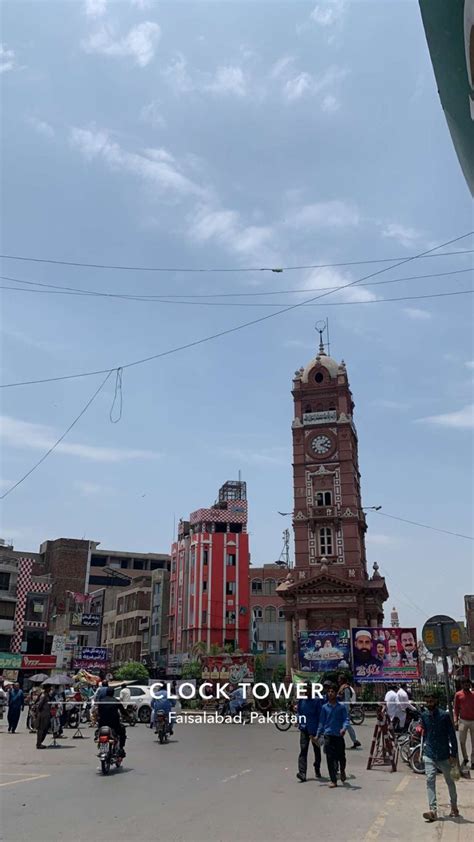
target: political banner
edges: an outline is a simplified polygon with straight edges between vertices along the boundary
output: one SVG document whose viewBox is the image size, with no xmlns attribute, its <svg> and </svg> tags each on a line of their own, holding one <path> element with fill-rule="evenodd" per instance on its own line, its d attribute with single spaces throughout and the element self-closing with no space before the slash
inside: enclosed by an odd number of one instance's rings
<svg viewBox="0 0 474 842">
<path fill-rule="evenodd" d="M 86 627 L 97 628 L 100 626 L 101 616 L 100 614 L 83 613 L 82 616 L 81 625 Z"/>
<path fill-rule="evenodd" d="M 94 660 L 108 661 L 108 652 L 107 648 L 97 647 L 83 647 L 78 655 L 80 659 L 89 661 Z"/>
<path fill-rule="evenodd" d="M 226 682 L 237 684 L 241 682 L 246 682 L 253 683 L 254 679 L 254 657 L 251 655 L 232 655 L 207 656 L 202 658 L 202 678 L 207 681 Z"/>
<path fill-rule="evenodd" d="M 354 675 L 355 680 L 361 683 L 410 681 L 419 679 L 420 671 L 417 647 L 417 634 L 415 628 L 369 627 L 352 628 L 352 656 Z"/>
<path fill-rule="evenodd" d="M 299 633 L 298 640 L 299 666 L 302 671 L 310 673 L 319 673 L 335 671 L 342 669 L 348 669 L 350 665 L 350 639 L 348 630 L 331 631 L 327 630 L 319 630 L 315 631 L 304 631 Z"/>
<path fill-rule="evenodd" d="M 109 663 L 108 661 L 100 659 L 95 659 L 73 658 L 73 670 L 87 670 L 85 671 L 93 670 L 101 670 L 105 671 L 108 669 Z"/>
</svg>

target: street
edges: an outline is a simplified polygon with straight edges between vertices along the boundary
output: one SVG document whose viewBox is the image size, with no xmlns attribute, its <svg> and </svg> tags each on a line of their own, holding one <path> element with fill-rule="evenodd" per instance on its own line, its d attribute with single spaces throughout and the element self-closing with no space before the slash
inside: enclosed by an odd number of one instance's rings
<svg viewBox="0 0 474 842">
<path fill-rule="evenodd" d="M 380 840 L 468 840 L 474 824 L 474 780 L 462 780 L 459 785 L 460 820 L 442 819 L 428 826 L 420 815 L 426 808 L 425 777 L 415 775 L 401 762 L 395 775 L 386 768 L 365 769 L 373 726 L 370 722 L 357 729 L 363 749 L 348 752 L 348 784 L 330 791 L 323 759 L 323 780 L 315 781 L 311 775 L 305 784 L 298 783 L 295 777 L 299 739 L 296 728 L 282 734 L 272 725 L 237 726 L 179 725 L 170 743 L 161 747 L 150 729 L 142 725 L 128 729 L 127 754 L 123 768 L 104 778 L 99 772 L 91 728 L 83 728 L 85 739 L 72 740 L 73 730 L 68 729 L 59 749 L 52 748 L 49 734 L 43 752 L 36 751 L 34 735 L 26 734 L 24 714 L 17 735 L 7 735 L 4 720 L 0 728 L 1 760 L 2 839 L 8 842 L 63 840 L 67 842 L 155 839 L 177 842 L 217 842 L 322 839 L 361 842 Z M 447 791 L 441 779 L 438 784 L 441 816 L 448 816 Z"/>
</svg>

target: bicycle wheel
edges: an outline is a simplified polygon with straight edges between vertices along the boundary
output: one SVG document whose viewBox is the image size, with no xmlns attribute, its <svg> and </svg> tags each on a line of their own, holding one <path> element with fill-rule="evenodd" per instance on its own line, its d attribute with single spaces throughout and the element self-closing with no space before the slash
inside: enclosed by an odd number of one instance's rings
<svg viewBox="0 0 474 842">
<path fill-rule="evenodd" d="M 413 772 L 417 774 L 425 774 L 425 766 L 423 758 L 421 752 L 421 746 L 419 745 L 413 748 L 409 756 L 409 764 Z"/>
<path fill-rule="evenodd" d="M 354 707 L 350 712 L 350 720 L 353 725 L 362 725 L 365 719 L 365 715 L 364 711 L 362 707 Z"/>
<path fill-rule="evenodd" d="M 282 732 L 286 731 L 290 729 L 292 724 L 291 719 L 291 715 L 286 712 L 281 712 L 283 713 L 278 713 L 274 715 L 274 723 L 277 729 Z"/>
<path fill-rule="evenodd" d="M 413 747 L 411 744 L 409 738 L 399 742 L 399 749 L 402 759 L 405 763 L 409 763 L 409 756 L 411 751 Z"/>
</svg>

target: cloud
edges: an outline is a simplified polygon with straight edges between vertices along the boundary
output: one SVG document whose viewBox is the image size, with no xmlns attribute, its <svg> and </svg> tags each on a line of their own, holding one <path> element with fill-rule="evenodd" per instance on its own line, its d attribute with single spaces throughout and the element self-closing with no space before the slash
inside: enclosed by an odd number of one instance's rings
<svg viewBox="0 0 474 842">
<path fill-rule="evenodd" d="M 295 60 L 292 56 L 284 56 L 275 63 L 272 68 L 270 74 L 270 78 L 277 79 L 287 72 Z"/>
<path fill-rule="evenodd" d="M 141 109 L 140 116 L 141 120 L 156 128 L 162 128 L 167 124 L 161 112 L 160 102 L 156 101 L 152 101 Z"/>
<path fill-rule="evenodd" d="M 423 238 L 422 233 L 415 228 L 396 223 L 390 223 L 385 225 L 382 231 L 382 235 L 383 237 L 396 240 L 403 247 L 412 249 L 419 245 Z"/>
<path fill-rule="evenodd" d="M 470 369 L 474 369 L 474 360 L 470 360 L 472 361 L 467 361 L 465 362 L 465 366 Z"/>
<path fill-rule="evenodd" d="M 162 149 L 150 149 L 139 152 L 129 152 L 121 148 L 119 144 L 111 140 L 106 131 L 77 128 L 72 128 L 70 135 L 70 140 L 72 147 L 78 150 L 87 161 L 102 160 L 112 171 L 126 171 L 138 177 L 147 183 L 157 187 L 164 193 L 171 193 L 180 197 L 192 195 L 202 197 L 207 195 L 207 191 L 202 188 L 182 173 L 173 156 Z"/>
<path fill-rule="evenodd" d="M 283 91 L 288 101 L 292 101 L 300 99 L 306 94 L 312 92 L 313 80 L 314 82 L 312 75 L 306 72 L 301 72 L 296 76 L 286 81 Z"/>
<path fill-rule="evenodd" d="M 323 112 L 328 113 L 334 113 L 340 109 L 340 102 L 333 94 L 328 94 L 323 97 L 321 104 L 321 108 Z"/>
<path fill-rule="evenodd" d="M 301 208 L 290 211 L 285 220 L 285 224 L 292 228 L 319 229 L 336 228 L 336 229 L 356 227 L 360 224 L 361 218 L 359 210 L 353 203 L 342 200 L 330 200 L 332 201 L 322 202 L 305 205 Z"/>
<path fill-rule="evenodd" d="M 130 0 L 132 6 L 136 7 L 137 8 L 142 11 L 150 9 L 153 5 L 153 0 Z"/>
<path fill-rule="evenodd" d="M 377 399 L 372 401 L 372 405 L 382 408 L 392 410 L 405 410 L 409 408 L 409 404 L 402 402 L 394 400 L 381 399 Z"/>
<path fill-rule="evenodd" d="M 306 278 L 303 285 L 305 289 L 304 298 L 308 298 L 308 293 L 314 293 L 320 290 L 325 291 L 329 289 L 340 287 L 346 287 L 346 288 L 331 294 L 331 301 L 356 302 L 364 302 L 376 300 L 376 295 L 365 287 L 360 287 L 356 285 L 348 288 L 347 284 L 351 283 L 351 277 L 334 268 L 328 267 L 319 269 L 312 270 Z"/>
<path fill-rule="evenodd" d="M 245 464 L 259 466 L 274 466 L 287 465 L 289 456 L 287 448 L 281 447 L 272 447 L 270 448 L 262 448 L 255 451 L 238 448 L 217 448 L 218 454 L 229 461 L 233 461 L 236 465 L 241 464 Z"/>
<path fill-rule="evenodd" d="M 273 229 L 268 226 L 248 226 L 243 223 L 240 215 L 237 211 L 222 209 L 217 209 L 207 206 L 203 206 L 192 215 L 190 223 L 189 234 L 190 238 L 196 242 L 201 243 L 216 241 L 242 256 L 262 256 L 262 248 L 270 246 L 273 236 Z"/>
<path fill-rule="evenodd" d="M 7 49 L 4 44 L 0 44 L 0 74 L 8 72 L 12 70 L 16 67 L 15 54 L 14 50 Z"/>
<path fill-rule="evenodd" d="M 28 122 L 37 133 L 42 135 L 47 138 L 53 138 L 55 134 L 54 128 L 47 122 L 33 116 L 28 117 Z"/>
<path fill-rule="evenodd" d="M 282 89 L 283 95 L 289 103 L 297 101 L 307 96 L 315 96 L 325 93 L 321 101 L 321 106 L 325 111 L 336 110 L 338 106 L 336 98 L 332 90 L 327 90 L 337 84 L 347 75 L 347 71 L 341 67 L 335 66 L 331 66 L 318 76 L 313 75 L 305 71 L 301 72 L 286 79 Z"/>
<path fill-rule="evenodd" d="M 215 75 L 211 82 L 205 86 L 208 91 L 218 94 L 232 94 L 241 97 L 245 96 L 247 91 L 247 84 L 245 76 L 241 68 L 237 66 L 222 66 L 217 68 Z"/>
<path fill-rule="evenodd" d="M 407 307 L 403 309 L 405 313 L 411 320 L 424 321 L 432 319 L 432 314 L 425 310 L 420 308 L 412 307 Z"/>
<path fill-rule="evenodd" d="M 324 2 L 317 3 L 310 15 L 310 19 L 319 26 L 326 28 L 327 27 L 332 27 L 336 24 L 340 23 L 345 12 L 346 4 L 346 0 L 324 0 Z"/>
<path fill-rule="evenodd" d="M 107 0 L 85 0 L 84 7 L 84 11 L 87 17 L 95 19 L 101 17 L 106 14 L 107 8 Z"/>
<path fill-rule="evenodd" d="M 470 429 L 474 427 L 474 403 L 459 410 L 449 413 L 442 414 L 416 419 L 419 422 L 423 422 L 433 424 L 439 426 L 460 429 Z"/>
<path fill-rule="evenodd" d="M 0 416 L 0 421 L 4 442 L 13 447 L 24 449 L 30 449 L 46 451 L 54 444 L 58 437 L 57 432 L 46 426 L 25 421 L 7 416 Z M 160 454 L 151 451 L 136 449 L 101 447 L 78 443 L 62 442 L 54 452 L 99 462 L 114 463 L 136 459 L 153 459 L 160 458 Z"/>
<path fill-rule="evenodd" d="M 187 62 L 182 53 L 178 53 L 174 59 L 170 62 L 164 70 L 163 74 L 168 83 L 175 93 L 187 93 L 195 90 L 195 85 L 187 69 Z"/>
<path fill-rule="evenodd" d="M 135 26 L 122 38 L 116 37 L 114 28 L 110 25 L 104 24 L 94 33 L 81 43 L 83 50 L 89 53 L 94 53 L 114 57 L 131 57 L 139 67 L 144 67 L 150 63 L 154 57 L 157 44 L 161 36 L 161 29 L 157 23 L 146 21 Z"/>
</svg>

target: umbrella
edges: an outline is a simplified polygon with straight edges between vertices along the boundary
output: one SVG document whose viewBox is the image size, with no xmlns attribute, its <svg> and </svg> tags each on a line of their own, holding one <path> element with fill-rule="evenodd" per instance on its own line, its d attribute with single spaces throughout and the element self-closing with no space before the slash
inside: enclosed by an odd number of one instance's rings
<svg viewBox="0 0 474 842">
<path fill-rule="evenodd" d="M 48 675 L 43 673 L 39 673 L 32 676 L 31 675 L 30 681 L 33 683 L 43 683 L 48 677 Z"/>
<path fill-rule="evenodd" d="M 43 682 L 43 686 L 48 685 L 70 685 L 73 683 L 73 679 L 68 676 L 69 675 L 59 673 L 49 677 Z"/>
</svg>

